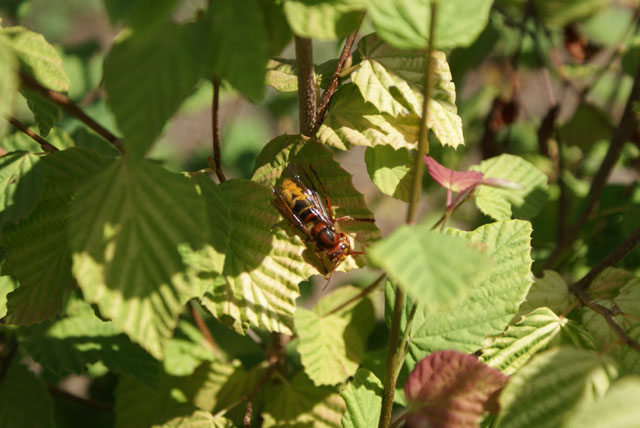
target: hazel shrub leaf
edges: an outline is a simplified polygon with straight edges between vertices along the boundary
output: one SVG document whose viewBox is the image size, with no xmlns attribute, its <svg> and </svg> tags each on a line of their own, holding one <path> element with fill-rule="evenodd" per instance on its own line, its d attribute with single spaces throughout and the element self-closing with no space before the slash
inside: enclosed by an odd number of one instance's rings
<svg viewBox="0 0 640 428">
<path fill-rule="evenodd" d="M 293 33 L 300 37 L 319 39 L 334 39 L 345 36 L 357 28 L 362 18 L 362 6 L 354 2 L 339 0 L 315 0 L 311 1 L 297 0 L 285 0 L 284 5 L 284 11 Z"/>
<path fill-rule="evenodd" d="M 504 389 L 499 399 L 500 411 L 495 423 L 496 428 L 544 426 L 560 426 L 580 410 L 590 406 L 606 393 L 611 381 L 617 376 L 617 370 L 611 359 L 596 352 L 567 347 L 558 347 L 538 355 L 516 373 Z"/>
<path fill-rule="evenodd" d="M 382 403 L 383 386 L 380 380 L 371 372 L 364 368 L 359 368 L 355 374 L 354 379 L 342 390 L 341 395 L 346 405 L 346 411 L 342 418 L 342 428 L 365 428 L 376 426 L 379 421 Z"/>
<path fill-rule="evenodd" d="M 595 14 L 607 6 L 606 0 L 566 0 L 562 1 L 544 0 L 536 0 L 535 3 L 536 10 L 539 11 L 540 17 L 548 26 L 555 28 L 561 28 L 573 22 L 583 20 L 588 17 Z"/>
<path fill-rule="evenodd" d="M 454 192 L 461 192 L 472 186 L 478 185 L 481 182 L 484 175 L 480 172 L 476 171 L 457 171 L 447 168 L 440 164 L 430 156 L 425 156 L 425 161 L 430 176 L 443 187 Z"/>
<path fill-rule="evenodd" d="M 175 376 L 188 376 L 192 374 L 200 364 L 206 361 L 213 361 L 215 358 L 215 352 L 207 342 L 200 330 L 185 319 L 181 319 L 174 331 L 174 334 L 167 344 L 163 365 L 165 373 Z"/>
<path fill-rule="evenodd" d="M 295 328 L 299 339 L 297 347 L 305 372 L 316 385 L 335 385 L 343 382 L 349 377 L 354 375 L 365 356 L 368 336 L 375 322 L 373 306 L 369 299 L 362 299 L 356 304 L 338 313 L 325 315 L 325 308 L 331 310 L 329 302 L 335 307 L 360 293 L 361 289 L 350 286 L 343 286 L 325 297 L 315 306 L 313 311 L 298 307 L 294 315 Z"/>
<path fill-rule="evenodd" d="M 201 287 L 192 287 L 189 281 L 189 272 L 182 257 L 183 253 L 203 248 L 208 233 L 208 224 L 205 220 L 205 206 L 194 185 L 186 178 L 169 172 L 150 161 L 125 158 L 113 162 L 99 174 L 81 185 L 73 205 L 69 227 L 70 245 L 73 252 L 73 272 L 87 302 L 97 304 L 103 316 L 113 321 L 114 325 L 160 360 L 184 304 L 191 298 L 201 295 Z"/>
<path fill-rule="evenodd" d="M 19 90 L 18 67 L 19 65 L 18 60 L 8 40 L 0 29 L 0 95 L 0 116 L 11 115 L 14 105 L 15 99 Z M 0 120 L 0 137 L 4 135 L 8 124 L 6 120 Z"/>
<path fill-rule="evenodd" d="M 413 160 L 408 150 L 403 148 L 395 150 L 393 147 L 386 145 L 375 145 L 377 146 L 367 148 L 365 152 L 365 161 L 368 174 L 372 181 L 383 193 L 408 203 L 410 196 L 411 183 L 413 179 Z"/>
<path fill-rule="evenodd" d="M 40 94 L 28 88 L 23 88 L 21 92 L 27 101 L 27 104 L 29 108 L 33 113 L 35 121 L 38 126 L 39 132 L 42 137 L 48 136 L 51 130 L 61 118 L 61 111 L 57 105 Z"/>
<path fill-rule="evenodd" d="M 360 39 L 357 51 L 361 58 L 358 69 L 352 73 L 352 80 L 359 89 L 365 101 L 371 103 L 382 113 L 386 113 L 394 117 L 406 116 L 412 113 L 421 117 L 423 100 L 424 74 L 427 60 L 424 52 L 406 51 L 394 48 L 384 42 L 374 33 Z M 436 50 L 432 57 L 435 81 L 429 106 L 429 114 L 427 125 L 435 133 L 442 145 L 448 145 L 456 148 L 464 143 L 461 119 L 457 113 L 455 88 L 445 54 Z"/>
<path fill-rule="evenodd" d="M 631 272 L 620 268 L 608 267 L 601 272 L 593 281 L 589 286 L 589 293 L 592 297 L 613 299 L 622 294 L 622 288 L 626 289 L 625 294 L 634 287 L 633 283 L 636 282 L 638 277 Z"/>
<path fill-rule="evenodd" d="M 3 275 L 5 276 L 0 276 L 0 318 L 3 318 L 7 313 L 7 295 L 18 287 L 18 283 L 15 279 L 7 275 Z"/>
<path fill-rule="evenodd" d="M 16 222 L 27 217 L 33 210 L 37 203 L 44 184 L 44 169 L 38 156 L 25 152 L 12 152 L 0 157 L 0 231 L 7 224 Z"/>
<path fill-rule="evenodd" d="M 104 71 L 106 91 L 119 128 L 123 135 L 127 152 L 137 157 L 142 157 L 161 133 L 168 119 L 175 113 L 182 102 L 192 91 L 199 80 L 205 65 L 206 56 L 202 53 L 201 45 L 204 35 L 203 26 L 196 24 L 188 24 L 180 25 L 167 21 L 147 30 L 127 33 L 113 46 L 106 59 Z"/>
<path fill-rule="evenodd" d="M 477 207 L 485 214 L 496 220 L 507 220 L 513 215 L 519 218 L 532 218 L 536 216 L 547 202 L 549 195 L 547 177 L 533 165 L 517 155 L 505 154 L 486 160 L 470 169 L 484 173 L 485 178 L 493 178 L 506 179 L 525 187 L 521 190 L 509 189 L 487 186 L 481 186 L 476 192 L 474 199 Z"/>
<path fill-rule="evenodd" d="M 419 0 L 372 0 L 367 3 L 367 11 L 380 37 L 400 49 L 418 49 L 427 47 L 430 18 L 430 3 Z M 449 0 L 440 3 L 436 30 L 436 47 L 442 49 L 467 46 L 471 44 L 485 27 L 488 21 L 492 0 L 478 0 L 471 2 L 463 0 Z"/>
<path fill-rule="evenodd" d="M 484 272 L 491 264 L 491 260 L 469 244 L 469 241 L 463 238 L 445 235 L 431 230 L 430 225 L 402 226 L 398 228 L 389 236 L 371 246 L 366 253 L 373 266 L 382 268 L 396 284 L 404 289 L 412 298 L 433 310 L 447 306 L 462 298 L 472 290 L 470 286 L 477 277 L 482 276 Z"/>
<path fill-rule="evenodd" d="M 340 428 L 342 415 L 345 411 L 345 405 L 344 401 L 334 388 L 326 386 L 317 387 L 301 372 L 294 376 L 290 383 L 277 385 L 269 393 L 272 398 L 265 405 L 263 414 L 264 420 L 263 427 L 267 428 L 294 427 Z"/>
<path fill-rule="evenodd" d="M 116 24 L 123 22 L 136 29 L 143 29 L 152 25 L 168 17 L 178 2 L 177 0 L 139 0 L 135 1 L 125 0 L 103 0 L 106 11 L 112 24 Z"/>
<path fill-rule="evenodd" d="M 0 426 L 7 427 L 21 427 L 48 428 L 54 426 L 54 415 L 53 402 L 44 382 L 35 375 L 24 365 L 20 363 L 19 358 L 14 358 L 8 367 L 3 367 L 4 376 L 0 385 L 0 401 L 2 405 L 0 409 Z"/>
<path fill-rule="evenodd" d="M 522 304 L 518 313 L 520 315 L 524 315 L 537 308 L 543 307 L 547 307 L 557 314 L 561 314 L 571 306 L 576 301 L 576 297 L 571 293 L 565 280 L 557 272 L 549 270 L 544 270 L 542 278 L 536 278 L 527 295 L 526 299 Z"/>
<path fill-rule="evenodd" d="M 411 426 L 429 426 L 435 428 L 449 427 L 454 420 L 456 427 L 467 428 L 478 427 L 485 411 L 497 412 L 496 397 L 508 380 L 507 376 L 479 361 L 476 356 L 450 350 L 436 352 L 421 360 L 414 368 L 404 384 L 404 390 L 408 405 L 407 423 Z"/>
<path fill-rule="evenodd" d="M 295 59 L 274 58 L 269 60 L 266 67 L 265 83 L 280 92 L 296 92 L 298 89 L 296 65 Z M 315 65 L 314 80 L 316 87 L 323 88 L 327 88 L 337 64 L 337 60 L 333 59 L 321 64 Z"/>
<path fill-rule="evenodd" d="M 71 256 L 67 241 L 67 229 L 70 201 L 75 193 L 79 183 L 95 175 L 111 160 L 87 149 L 73 148 L 50 154 L 40 160 L 44 169 L 45 180 L 40 199 L 28 218 L 6 228 L 0 236 L 0 246 L 6 254 L 6 260 L 2 267 L 2 275 L 12 275 L 21 285 L 7 296 L 7 323 L 27 325 L 53 318 L 63 307 L 73 284 L 71 272 Z"/>
</svg>

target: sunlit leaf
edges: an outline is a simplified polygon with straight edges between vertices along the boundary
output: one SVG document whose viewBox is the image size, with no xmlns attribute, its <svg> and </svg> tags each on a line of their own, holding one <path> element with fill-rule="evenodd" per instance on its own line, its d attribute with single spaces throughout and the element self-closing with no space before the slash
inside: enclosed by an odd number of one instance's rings
<svg viewBox="0 0 640 428">
<path fill-rule="evenodd" d="M 549 270 L 544 270 L 542 278 L 536 278 L 525 300 L 522 304 L 519 311 L 519 315 L 524 315 L 537 308 L 547 307 L 557 314 L 561 314 L 571 306 L 576 300 L 575 296 L 569 291 L 569 288 L 565 281 L 557 272 Z"/>
<path fill-rule="evenodd" d="M 0 95 L 0 116 L 4 117 L 6 115 L 11 114 L 14 107 L 15 98 L 19 88 L 19 83 L 17 73 L 18 61 L 5 35 L 0 30 Z M 6 120 L 0 120 L 0 136 L 3 136 L 8 124 Z"/>
<path fill-rule="evenodd" d="M 31 372 L 27 367 L 22 365 L 16 357 L 8 367 L 2 367 L 3 375 L 0 390 L 0 426 L 5 427 L 17 427 L 48 428 L 54 426 L 53 415 L 53 403 L 44 383 Z"/>
<path fill-rule="evenodd" d="M 347 410 L 342 418 L 342 428 L 365 428 L 376 426 L 379 420 L 381 409 L 383 389 L 382 383 L 373 373 L 366 369 L 360 368 L 356 373 L 353 379 L 341 393 L 342 398 L 345 402 Z"/>
<path fill-rule="evenodd" d="M 319 39 L 335 39 L 339 37 L 345 36 L 356 29 L 361 19 L 362 14 L 361 7 L 348 1 L 334 0 L 315 0 L 311 1 L 297 0 L 286 0 L 284 3 L 284 9 L 287 19 L 291 28 L 296 35 L 300 37 Z"/>
<path fill-rule="evenodd" d="M 206 361 L 213 361 L 215 358 L 215 352 L 207 342 L 200 330 L 190 323 L 183 319 L 181 319 L 172 337 L 169 341 L 165 350 L 165 357 L 163 363 L 165 373 L 175 376 L 190 376 L 200 364 Z"/>
<path fill-rule="evenodd" d="M 38 156 L 25 152 L 13 152 L 0 157 L 0 230 L 7 224 L 16 222 L 27 217 L 33 210 L 38 200 L 44 184 L 44 169 Z"/>
<path fill-rule="evenodd" d="M 18 287 L 18 284 L 16 280 L 8 275 L 3 275 L 5 276 L 0 276 L 0 318 L 3 318 L 7 313 L 7 295 Z"/>
<path fill-rule="evenodd" d="M 483 175 L 481 172 L 475 171 L 457 171 L 447 168 L 440 164 L 430 156 L 425 156 L 425 160 L 430 176 L 443 187 L 454 192 L 461 192 L 472 186 L 478 185 L 482 181 Z"/>
<path fill-rule="evenodd" d="M 379 145 L 372 147 L 368 147 L 365 153 L 365 162 L 367 167 L 367 171 L 372 181 L 383 193 L 408 203 L 410 196 L 411 183 L 413 179 L 413 160 L 408 150 L 401 148 L 395 151 L 391 146 L 383 145 Z"/>
<path fill-rule="evenodd" d="M 38 125 L 39 133 L 42 137 L 46 137 L 50 131 L 57 123 L 61 117 L 61 110 L 57 105 L 43 96 L 39 93 L 27 88 L 22 88 L 22 94 L 25 98 L 30 109 L 33 113 L 35 121 Z"/>
<path fill-rule="evenodd" d="M 295 92 L 298 88 L 297 80 L 296 61 L 292 59 L 275 58 L 268 61 L 266 68 L 266 72 L 265 83 L 268 85 L 281 92 Z M 330 81 L 337 64 L 337 60 L 333 59 L 321 64 L 315 66 L 314 77 L 314 81 L 317 87 L 326 88 Z"/>
</svg>

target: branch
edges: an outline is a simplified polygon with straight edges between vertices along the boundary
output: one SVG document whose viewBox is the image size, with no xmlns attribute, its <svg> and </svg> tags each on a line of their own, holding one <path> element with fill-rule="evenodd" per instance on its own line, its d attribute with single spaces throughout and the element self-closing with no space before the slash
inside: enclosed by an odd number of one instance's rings
<svg viewBox="0 0 640 428">
<path fill-rule="evenodd" d="M 214 354 L 220 355 L 220 350 L 215 341 L 211 333 L 199 312 L 191 300 L 188 304 L 192 317 L 198 328 L 201 332 L 208 343 L 214 352 Z"/>
<path fill-rule="evenodd" d="M 15 118 L 7 115 L 6 118 L 12 125 L 18 129 L 37 142 L 42 147 L 44 151 L 49 153 L 59 151 L 58 149 L 43 138 L 35 133 L 18 120 Z"/>
<path fill-rule="evenodd" d="M 50 393 L 57 395 L 66 399 L 73 402 L 91 407 L 102 411 L 109 412 L 113 412 L 114 408 L 112 404 L 94 400 L 81 397 L 77 396 L 55 386 L 47 385 L 47 387 Z"/>
<path fill-rule="evenodd" d="M 277 366 L 279 358 L 275 355 L 270 358 L 268 367 L 265 373 L 256 384 L 252 390 L 245 396 L 242 399 L 247 402 L 247 407 L 243 419 L 243 424 L 245 428 L 251 428 L 251 421 L 253 408 L 252 403 L 253 398 L 264 384 L 270 377 Z"/>
<path fill-rule="evenodd" d="M 383 273 L 378 278 L 374 280 L 374 282 L 365 288 L 359 293 L 355 296 L 349 299 L 345 302 L 332 309 L 326 313 L 322 315 L 322 318 L 333 314 L 345 308 L 354 302 L 366 296 L 371 293 L 384 278 L 387 275 Z"/>
<path fill-rule="evenodd" d="M 220 143 L 219 111 L 219 89 L 220 81 L 214 78 L 213 83 L 212 117 L 212 129 L 213 151 L 215 171 L 220 183 L 226 181 L 226 177 L 224 175 L 221 164 Z"/>
<path fill-rule="evenodd" d="M 300 131 L 302 135 L 309 137 L 313 136 L 316 120 L 316 105 L 315 94 L 314 71 L 312 45 L 311 39 L 306 38 L 302 38 L 295 36 L 295 44 L 297 71 L 298 89 L 299 111 Z"/>
<path fill-rule="evenodd" d="M 47 88 L 43 86 L 33 78 L 23 73 L 20 73 L 21 82 L 23 86 L 27 87 L 39 93 L 49 100 L 57 104 L 84 123 L 93 130 L 111 143 L 123 154 L 124 150 L 121 139 L 117 137 L 109 131 L 96 122 L 86 114 L 64 94 Z"/>
</svg>

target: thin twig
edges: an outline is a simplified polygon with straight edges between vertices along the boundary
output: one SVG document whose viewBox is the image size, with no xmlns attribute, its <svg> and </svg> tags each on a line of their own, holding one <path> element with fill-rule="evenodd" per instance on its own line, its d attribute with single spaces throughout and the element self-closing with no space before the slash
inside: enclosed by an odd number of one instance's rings
<svg viewBox="0 0 640 428">
<path fill-rule="evenodd" d="M 253 408 L 252 400 L 259 390 L 270 377 L 278 365 L 279 359 L 277 355 L 273 355 L 269 360 L 269 364 L 267 370 L 254 387 L 247 395 L 243 397 L 243 401 L 247 401 L 247 408 L 244 415 L 243 422 L 245 428 L 250 428 Z"/>
<path fill-rule="evenodd" d="M 377 286 L 384 278 L 387 275 L 383 273 L 377 278 L 368 286 L 355 296 L 351 298 L 322 315 L 322 317 L 326 317 L 335 313 L 347 307 L 353 303 L 363 298 L 372 292 Z"/>
<path fill-rule="evenodd" d="M 70 401 L 90 407 L 103 411 L 108 412 L 113 412 L 114 408 L 112 404 L 91 399 L 80 397 L 71 393 L 67 391 L 51 385 L 47 385 L 48 390 L 52 394 L 57 395 Z"/>
<path fill-rule="evenodd" d="M 357 27 L 346 39 L 335 70 L 328 86 L 323 93 L 318 107 L 314 132 L 315 133 L 323 121 L 329 104 L 332 97 L 336 91 L 338 86 L 339 78 L 345 63 L 351 53 L 352 48 L 360 26 L 364 17 L 364 13 L 363 12 L 360 22 Z"/>
<path fill-rule="evenodd" d="M 18 120 L 15 118 L 7 115 L 6 118 L 12 125 L 18 129 L 38 143 L 42 147 L 45 152 L 53 152 L 60 150 L 58 149 L 43 138 L 35 133 Z"/>
<path fill-rule="evenodd" d="M 57 104 L 84 123 L 93 130 L 111 143 L 122 153 L 124 150 L 121 139 L 117 137 L 105 128 L 91 118 L 64 94 L 47 88 L 43 86 L 33 78 L 23 73 L 20 73 L 21 83 L 25 86 L 39 93 L 51 101 Z"/>
<path fill-rule="evenodd" d="M 314 75 L 313 54 L 311 39 L 306 38 L 302 38 L 295 36 L 295 43 L 298 87 L 299 112 L 300 130 L 302 135 L 309 137 L 313 135 L 316 119 L 316 107 Z"/>
<path fill-rule="evenodd" d="M 194 304 L 190 301 L 188 304 L 192 317 L 198 328 L 200 330 L 208 344 L 209 344 L 215 354 L 220 355 L 220 350 L 213 337 L 205 322 Z"/>
<path fill-rule="evenodd" d="M 219 91 L 220 81 L 214 78 L 213 83 L 212 115 L 212 132 L 213 152 L 216 176 L 217 175 L 219 182 L 223 182 L 227 180 L 223 172 L 221 163 L 220 142 L 219 112 Z"/>
</svg>

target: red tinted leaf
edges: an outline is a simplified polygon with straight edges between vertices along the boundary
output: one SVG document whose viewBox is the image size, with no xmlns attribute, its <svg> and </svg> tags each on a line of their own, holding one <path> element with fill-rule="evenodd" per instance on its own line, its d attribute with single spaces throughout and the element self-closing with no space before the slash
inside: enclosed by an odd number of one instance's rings
<svg viewBox="0 0 640 428">
<path fill-rule="evenodd" d="M 447 189 L 456 192 L 461 192 L 480 183 L 483 177 L 483 173 L 478 171 L 455 171 L 447 168 L 441 165 L 433 158 L 427 155 L 425 158 L 425 162 L 428 168 L 429 173 L 434 180 Z"/>
<path fill-rule="evenodd" d="M 428 426 L 432 428 L 477 428 L 485 411 L 495 412 L 497 408 L 496 400 L 500 390 L 507 382 L 508 376 L 478 361 L 477 357 L 455 351 L 438 351 L 421 360 L 410 374 L 404 386 L 405 395 L 409 405 L 409 413 L 406 420 L 409 427 L 417 427 Z"/>
</svg>

